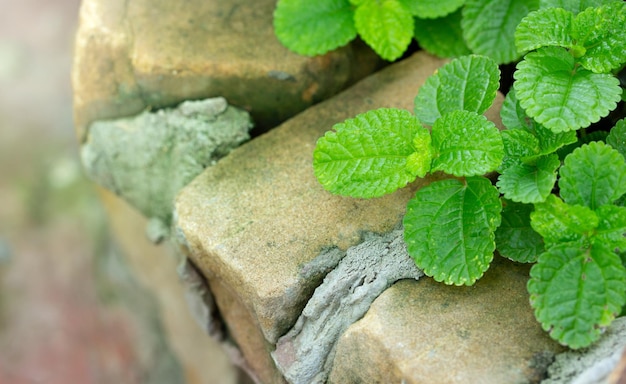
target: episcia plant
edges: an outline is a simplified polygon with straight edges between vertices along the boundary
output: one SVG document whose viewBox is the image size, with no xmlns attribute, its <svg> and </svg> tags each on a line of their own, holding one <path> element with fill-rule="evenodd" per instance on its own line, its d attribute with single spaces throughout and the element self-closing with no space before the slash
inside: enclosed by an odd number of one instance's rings
<svg viewBox="0 0 626 384">
<path fill-rule="evenodd" d="M 322 54 L 342 46 L 359 36 L 383 59 L 393 61 L 401 57 L 407 50 L 414 38 L 424 50 L 441 57 L 456 57 L 472 53 L 489 56 L 499 64 L 513 62 L 521 57 L 514 44 L 514 31 L 520 20 L 530 12 L 540 8 L 541 0 L 315 0 L 279 0 L 274 14 L 274 27 L 276 35 L 283 45 L 297 53 L 310 56 Z"/>
<path fill-rule="evenodd" d="M 493 103 L 499 86 L 500 73 L 495 60 L 481 55 L 462 56 L 441 67 L 420 89 L 414 101 L 414 114 L 405 110 L 389 108 L 374 109 L 338 124 L 318 140 L 313 157 L 314 172 L 320 183 L 332 193 L 360 198 L 373 198 L 388 194 L 430 173 L 447 174 L 451 177 L 435 181 L 419 189 L 408 203 L 403 223 L 406 248 L 418 267 L 437 281 L 455 285 L 473 285 L 489 267 L 495 252 L 517 262 L 533 263 L 528 288 L 535 316 L 552 338 L 574 349 L 589 346 L 625 307 L 626 296 L 626 120 L 620 120 L 603 140 L 580 144 L 576 131 L 598 121 L 616 107 L 623 91 L 614 73 L 625 64 L 626 39 L 613 39 L 625 32 L 626 6 L 623 2 L 611 2 L 585 11 L 541 10 L 529 14 L 520 24 L 516 37 L 521 48 L 530 51 L 518 65 L 514 84 L 500 111 L 505 130 L 500 130 L 482 115 Z M 498 171 L 495 185 L 486 175 Z M 529 44 L 530 34 L 540 41 Z M 553 14 L 564 16 L 555 22 Z"/>
</svg>

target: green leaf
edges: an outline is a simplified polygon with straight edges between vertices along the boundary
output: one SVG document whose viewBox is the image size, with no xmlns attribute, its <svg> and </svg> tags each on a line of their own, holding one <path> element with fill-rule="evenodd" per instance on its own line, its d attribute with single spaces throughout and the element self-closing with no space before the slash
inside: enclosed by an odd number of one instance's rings
<svg viewBox="0 0 626 384">
<path fill-rule="evenodd" d="M 421 47 L 430 53 L 437 56 L 446 58 L 457 57 L 470 54 L 471 52 L 462 37 L 461 22 L 461 10 L 458 10 L 444 17 L 433 19 L 429 19 L 415 18 L 415 24 L 414 35 Z"/>
<path fill-rule="evenodd" d="M 515 30 L 520 21 L 531 11 L 538 9 L 539 5 L 539 0 L 468 0 L 463 10 L 462 26 L 467 44 L 474 53 L 486 55 L 492 58 L 499 64 L 512 62 L 518 59 L 520 55 L 515 46 Z"/>
<path fill-rule="evenodd" d="M 487 178 L 480 177 L 466 178 L 465 183 L 453 179 L 438 181 L 420 189 L 408 204 L 407 211 L 403 221 L 405 242 L 409 253 L 418 267 L 437 281 L 457 285 L 472 285 L 488 268 L 493 258 L 495 230 L 500 224 L 501 203 L 496 189 Z"/>
<path fill-rule="evenodd" d="M 538 262 L 532 267 L 528 287 L 531 305 L 535 311 L 535 316 L 552 338 L 573 349 L 585 347 L 597 340 L 605 328 L 609 326 L 626 302 L 626 270 L 622 265 L 620 257 L 609 249 L 599 245 L 588 247 L 578 243 L 557 245 L 539 256 Z"/>
<path fill-rule="evenodd" d="M 558 46 L 568 48 L 574 46 L 574 41 L 571 35 L 572 24 L 575 16 L 570 12 L 560 8 L 548 8 L 531 12 L 521 21 L 516 30 L 515 35 L 515 44 L 519 52 L 530 51 L 545 46 Z"/>
<path fill-rule="evenodd" d="M 424 19 L 431 19 L 443 17 L 457 10 L 465 3 L 465 0 L 400 0 L 403 5 L 415 16 Z"/>
<path fill-rule="evenodd" d="M 319 139 L 313 154 L 313 164 L 315 175 L 324 188 L 335 194 L 356 197 L 376 197 L 393 192 L 426 173 L 430 163 L 430 156 L 428 152 L 430 138 L 428 132 L 410 112 L 397 109 L 377 109 L 359 115 L 334 126 L 334 131 L 327 132 L 324 137 Z M 423 152 L 416 155 L 416 143 Z M 422 160 L 424 164 L 415 164 Z"/>
<path fill-rule="evenodd" d="M 613 148 L 601 142 L 591 142 L 575 150 L 565 158 L 563 166 L 560 171 L 559 188 L 562 197 L 566 203 L 582 205 L 595 209 L 603 205 L 610 204 L 626 193 L 626 162 L 623 156 Z"/>
<path fill-rule="evenodd" d="M 618 1 L 606 4 L 598 8 L 588 8 L 577 15 L 572 28 L 572 37 L 577 40 L 577 44 L 586 48 L 585 53 L 579 60 L 583 67 L 596 73 L 606 73 L 621 67 L 626 61 L 626 3 Z"/>
<path fill-rule="evenodd" d="M 545 201 L 552 190 L 556 181 L 556 170 L 560 165 L 560 161 L 557 154 L 547 155 L 542 157 L 533 165 L 524 164 L 514 165 L 506 169 L 499 177 L 497 184 L 498 188 L 505 198 L 516 202 L 527 203 L 537 203 Z"/>
<path fill-rule="evenodd" d="M 499 85 L 500 72 L 496 63 L 492 60 L 483 56 L 471 55 L 458 58 L 443 66 L 433 75 L 429 77 L 425 83 L 420 89 L 415 99 L 415 114 L 424 124 L 432 126 L 436 119 L 449 112 L 460 110 L 472 111 L 481 114 L 489 108 L 496 96 Z"/>
<path fill-rule="evenodd" d="M 606 140 L 607 145 L 608 144 L 622 154 L 626 159 L 626 119 L 620 119 L 616 124 L 611 130 Z"/>
<path fill-rule="evenodd" d="M 587 126 L 605 116 L 614 109 L 621 97 L 621 90 L 618 79 L 608 74 L 597 74 L 576 66 L 574 59 L 565 49 L 558 47 L 546 47 L 530 53 L 517 66 L 517 70 L 514 74 L 514 89 L 521 105 L 529 116 L 556 133 L 574 130 Z"/>
<path fill-rule="evenodd" d="M 500 115 L 504 126 L 509 130 L 525 129 L 530 130 L 536 123 L 533 119 L 527 116 L 524 110 L 520 105 L 515 93 L 514 88 L 511 88 L 506 97 L 500 112 Z"/>
<path fill-rule="evenodd" d="M 503 161 L 500 167 L 501 172 L 512 166 L 521 165 L 525 159 L 532 158 L 540 152 L 539 141 L 531 132 L 523 129 L 515 129 L 511 130 L 505 130 L 501 132 L 502 139 L 504 147 L 504 156 Z"/>
<path fill-rule="evenodd" d="M 313 2 L 305 0 L 279 0 L 274 15 L 274 30 L 281 43 L 291 50 L 302 55 L 312 56 L 322 54 L 346 44 L 358 35 L 354 23 L 352 6 L 348 0 L 322 0 Z"/>
<path fill-rule="evenodd" d="M 597 7 L 616 0 L 540 0 L 540 8 L 562 8 L 574 14 L 578 14 L 580 12 L 590 7 Z"/>
<path fill-rule="evenodd" d="M 599 223 L 594 236 L 594 240 L 598 241 L 602 244 L 604 244 L 609 248 L 618 252 L 626 252 L 626 207 L 611 205 L 604 205 L 606 206 L 599 207 L 596 212 L 599 218 Z"/>
<path fill-rule="evenodd" d="M 585 206 L 565 204 L 562 200 L 554 195 L 549 195 L 544 203 L 535 204 L 535 210 L 531 215 L 531 227 L 543 237 L 547 248 L 558 243 L 579 241 L 585 237 L 589 237 L 598 225 L 599 219 L 595 212 Z"/>
<path fill-rule="evenodd" d="M 565 146 L 577 142 L 577 136 L 575 131 L 555 133 L 539 124 L 534 125 L 534 133 L 540 142 L 541 154 L 550 154 Z"/>
<path fill-rule="evenodd" d="M 501 117 L 504 125 L 510 130 L 515 130 L 522 129 L 532 134 L 539 142 L 539 150 L 535 154 L 542 155 L 551 154 L 560 148 L 566 145 L 571 144 L 577 141 L 577 137 L 574 131 L 555 133 L 539 124 L 527 115 L 517 100 L 514 89 L 511 89 L 505 99 L 501 112 Z M 505 141 L 505 153 L 507 146 Z M 503 140 L 505 138 L 503 131 Z M 524 156 L 531 156 L 529 154 Z"/>
<path fill-rule="evenodd" d="M 514 261 L 524 263 L 531 263 L 536 262 L 538 255 L 544 252 L 544 243 L 542 237 L 536 232 L 532 228 L 530 224 L 530 214 L 533 209 L 533 205 L 517 203 L 510 201 L 504 201 L 503 205 L 501 225 L 496 230 L 495 235 L 496 247 L 500 255 Z"/>
<path fill-rule="evenodd" d="M 379 1 L 371 1 L 365 2 L 357 7 L 354 16 L 354 20 L 356 29 L 363 40 L 381 57 L 386 60 L 392 61 L 398 59 L 406 50 L 412 40 L 414 27 L 413 22 L 413 18 L 409 11 L 397 0 L 381 0 Z"/>
<path fill-rule="evenodd" d="M 440 170 L 456 176 L 468 176 L 481 175 L 497 169 L 501 163 L 504 155 L 504 150 L 501 136 L 499 131 L 495 125 L 484 117 L 473 112 L 463 111 L 453 111 L 443 116 L 435 122 L 432 128 L 432 144 L 434 152 L 432 166 L 433 171 Z"/>
</svg>

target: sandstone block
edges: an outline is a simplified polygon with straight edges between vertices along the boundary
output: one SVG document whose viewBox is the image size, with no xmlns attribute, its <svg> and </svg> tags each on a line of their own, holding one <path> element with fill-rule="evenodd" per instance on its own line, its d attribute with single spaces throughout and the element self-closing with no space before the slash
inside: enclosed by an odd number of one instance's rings
<svg viewBox="0 0 626 384">
<path fill-rule="evenodd" d="M 84 139 L 87 128 L 92 121 L 132 115 L 145 109 L 172 106 L 185 100 L 223 96 L 232 104 L 248 110 L 260 128 L 272 127 L 316 102 L 327 98 L 373 71 L 381 62 L 364 44 L 352 44 L 323 56 L 308 58 L 292 53 L 282 46 L 274 35 L 272 21 L 275 0 L 245 0 L 227 1 L 205 0 L 176 1 L 162 0 L 83 0 L 80 13 L 80 24 L 75 43 L 73 75 L 75 118 L 79 138 Z"/>
<path fill-rule="evenodd" d="M 216 301 L 236 341 L 243 347 L 247 343 L 258 346 L 243 353 L 249 361 L 262 361 L 280 337 L 292 327 L 316 287 L 338 261 L 318 259 L 324 250 L 335 247 L 345 251 L 348 247 L 359 243 L 364 232 L 389 232 L 398 224 L 415 189 L 430 180 L 419 180 L 413 185 L 388 196 L 372 200 L 361 200 L 331 195 L 321 187 L 313 175 L 312 154 L 316 140 L 336 123 L 368 110 L 381 107 L 413 108 L 413 100 L 420 86 L 444 62 L 422 53 L 418 53 L 371 76 L 344 92 L 309 109 L 270 132 L 243 145 L 202 174 L 180 192 L 176 204 L 177 224 L 197 266 L 203 270 L 211 285 L 229 293 L 229 302 L 237 302 L 237 310 L 224 309 L 225 304 L 216 292 Z M 496 109 L 487 114 L 490 119 L 498 121 Z M 237 316 L 243 310 L 246 316 Z"/>
<path fill-rule="evenodd" d="M 529 266 L 520 266 L 497 257 L 489 270 L 473 287 L 446 286 L 429 278 L 423 278 L 418 281 L 404 280 L 397 283 L 376 299 L 363 319 L 353 324 L 340 339 L 329 383 L 479 383 L 483 384 L 520 383 L 538 383 L 546 371 L 547 367 L 561 347 L 548 337 L 534 317 L 529 302 L 526 288 Z"/>
</svg>

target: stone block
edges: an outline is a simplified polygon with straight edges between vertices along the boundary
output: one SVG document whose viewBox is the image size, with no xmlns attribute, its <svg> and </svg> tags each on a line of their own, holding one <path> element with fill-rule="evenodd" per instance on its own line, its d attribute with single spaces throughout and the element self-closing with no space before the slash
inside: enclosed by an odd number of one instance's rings
<svg viewBox="0 0 626 384">
<path fill-rule="evenodd" d="M 376 299 L 365 316 L 349 328 L 339 340 L 329 383 L 471 383 L 492 384 L 511 383 L 535 383 L 540 382 L 554 356 L 562 348 L 548 336 L 534 318 L 526 290 L 529 268 L 497 257 L 490 268 L 474 286 L 466 287 L 446 286 L 429 278 L 423 278 L 418 281 L 407 280 L 399 281 Z"/>
<path fill-rule="evenodd" d="M 291 52 L 281 45 L 274 35 L 272 21 L 275 0 L 245 0 L 227 1 L 205 0 L 172 1 L 166 0 L 83 0 L 80 12 L 80 23 L 76 38 L 72 80 L 74 89 L 75 121 L 79 137 L 83 140 L 88 126 L 93 121 L 133 115 L 145 109 L 168 107 L 186 100 L 223 96 L 232 104 L 248 110 L 259 127 L 266 128 L 274 126 L 313 104 L 327 98 L 375 70 L 381 63 L 374 53 L 362 43 L 354 43 L 322 56 L 304 57 Z"/>
<path fill-rule="evenodd" d="M 217 293 L 216 300 L 224 318 L 240 347 L 254 339 L 257 353 L 267 353 L 280 337 L 291 328 L 310 297 L 323 278 L 335 265 L 337 261 L 319 259 L 324 250 L 335 247 L 344 250 L 360 242 L 364 232 L 388 233 L 398 224 L 414 191 L 430 179 L 421 180 L 391 195 L 376 199 L 364 200 L 335 196 L 324 190 L 313 175 L 312 154 L 316 140 L 336 123 L 371 109 L 382 107 L 394 107 L 412 110 L 414 98 L 421 84 L 445 62 L 423 53 L 417 53 L 409 58 L 379 71 L 346 91 L 307 110 L 273 130 L 241 146 L 207 170 L 181 191 L 177 198 L 175 220 L 197 266 L 204 272 L 212 286 L 219 284 L 247 315 L 238 317 L 235 311 L 225 310 Z M 248 361 L 262 361 L 261 357 L 249 351 L 243 351 Z M 487 113 L 491 120 L 498 122 L 498 106 Z"/>
</svg>

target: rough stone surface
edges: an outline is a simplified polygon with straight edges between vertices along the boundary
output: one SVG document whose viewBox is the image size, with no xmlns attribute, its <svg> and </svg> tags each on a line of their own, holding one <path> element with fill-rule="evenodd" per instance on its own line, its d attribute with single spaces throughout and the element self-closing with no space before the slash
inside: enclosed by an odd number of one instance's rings
<svg viewBox="0 0 626 384">
<path fill-rule="evenodd" d="M 279 338 L 293 326 L 306 303 L 334 262 L 326 260 L 310 263 L 326 249 L 334 247 L 344 250 L 360 242 L 364 232 L 387 233 L 396 226 L 404 213 L 406 204 L 417 188 L 433 179 L 418 180 L 414 184 L 391 195 L 371 200 L 361 200 L 331 195 L 321 187 L 313 175 L 312 154 L 316 140 L 336 123 L 371 109 L 382 107 L 413 109 L 413 100 L 420 86 L 444 61 L 419 53 L 372 75 L 345 92 L 309 109 L 275 129 L 241 146 L 198 177 L 180 192 L 176 202 L 177 223 L 189 246 L 193 260 L 207 278 L 226 323 L 250 364 L 266 361 L 263 366 L 267 373 L 276 370 L 268 353 Z M 488 117 L 497 122 L 498 106 L 488 112 Z M 229 299 L 220 299 L 220 292 L 227 292 Z"/>
<path fill-rule="evenodd" d="M 615 320 L 602 336 L 598 342 L 587 348 L 579 351 L 568 351 L 556 356 L 555 362 L 548 369 L 549 378 L 541 382 L 543 384 L 596 384 L 607 383 L 608 378 L 617 366 L 622 354 L 626 352 L 626 316 Z"/>
<path fill-rule="evenodd" d="M 303 57 L 289 51 L 281 45 L 274 35 L 272 21 L 276 0 L 236 0 L 232 1 L 200 0 L 175 1 L 165 0 L 83 0 L 80 12 L 80 26 L 76 36 L 73 75 L 75 121 L 79 137 L 83 140 L 90 122 L 137 114 L 146 108 L 171 106 L 186 100 L 223 96 L 232 104 L 250 111 L 257 125 L 265 128 L 274 126 L 316 102 L 325 99 L 370 73 L 381 63 L 365 44 L 353 44 L 325 55 L 312 58 Z"/>
<path fill-rule="evenodd" d="M 416 280 L 423 275 L 408 254 L 403 237 L 403 231 L 399 229 L 385 235 L 368 234 L 361 244 L 349 248 L 337 267 L 328 273 L 307 304 L 292 330 L 278 340 L 276 350 L 272 355 L 289 382 L 301 384 L 326 382 L 333 362 L 335 347 L 340 335 L 353 323 L 361 318 L 367 311 L 371 303 L 387 288 L 398 280 L 412 278 Z"/>
<path fill-rule="evenodd" d="M 88 139 L 82 147 L 81 155 L 87 174 L 101 185 L 125 199 L 150 219 L 147 229 L 148 236 L 156 242 L 166 236 L 171 220 L 174 198 L 177 192 L 208 166 L 213 164 L 243 142 L 249 139 L 248 132 L 252 125 L 248 113 L 228 105 L 223 97 L 198 101 L 186 101 L 176 108 L 142 113 L 136 117 L 94 122 L 90 127 Z"/>
<path fill-rule="evenodd" d="M 423 278 L 418 281 L 404 280 L 396 283 L 375 300 L 365 317 L 351 326 L 340 339 L 329 383 L 526 383 L 540 381 L 554 353 L 562 349 L 544 333 L 534 318 L 525 288 L 528 277 L 528 267 L 516 265 L 498 257 L 483 278 L 471 287 L 445 286 L 429 278 Z"/>
</svg>

